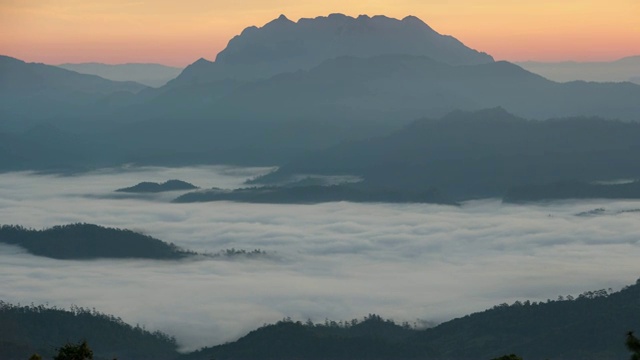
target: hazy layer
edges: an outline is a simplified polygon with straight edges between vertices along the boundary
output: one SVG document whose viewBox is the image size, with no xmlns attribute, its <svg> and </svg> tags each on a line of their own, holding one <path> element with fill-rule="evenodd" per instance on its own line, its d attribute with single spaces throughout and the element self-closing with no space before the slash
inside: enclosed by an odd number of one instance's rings
<svg viewBox="0 0 640 360">
<path fill-rule="evenodd" d="M 180 262 L 134 261 L 61 261 L 31 256 L 11 246 L 0 246 L 0 299 L 17 303 L 47 303 L 65 307 L 75 304 L 118 315 L 131 324 L 138 323 L 176 335 L 186 350 L 234 339 L 252 329 L 287 316 L 303 320 L 348 319 L 374 313 L 400 320 L 445 320 L 500 303 L 524 299 L 539 300 L 601 288 L 616 288 L 634 282 L 640 274 L 640 213 L 618 211 L 640 208 L 640 202 L 616 201 L 567 202 L 526 206 L 503 205 L 497 200 L 467 202 L 461 207 L 413 204 L 409 205 L 333 203 L 317 205 L 261 205 L 226 203 L 171 204 L 166 202 L 177 193 L 133 199 L 103 199 L 113 190 L 143 181 L 163 181 L 176 178 L 204 187 L 231 188 L 267 169 L 207 168 L 151 168 L 101 172 L 69 177 L 18 173 L 0 174 L 0 220 L 6 224 L 18 224 L 38 228 L 75 222 L 86 222 L 137 230 L 193 250 L 215 252 L 228 248 L 265 250 L 274 256 L 259 260 L 192 260 Z M 606 207 L 608 215 L 585 217 L 575 213 Z"/>
</svg>

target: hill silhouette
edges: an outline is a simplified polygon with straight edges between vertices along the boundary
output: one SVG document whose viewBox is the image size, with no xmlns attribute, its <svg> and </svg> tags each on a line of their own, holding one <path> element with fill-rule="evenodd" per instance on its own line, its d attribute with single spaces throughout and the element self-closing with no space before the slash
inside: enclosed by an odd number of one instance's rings
<svg viewBox="0 0 640 360">
<path fill-rule="evenodd" d="M 116 192 L 139 193 L 154 193 L 170 191 L 183 190 L 190 190 L 197 189 L 197 187 L 190 183 L 179 180 L 169 180 L 163 183 L 147 182 L 141 182 L 134 186 L 125 188 L 117 189 Z"/>
<path fill-rule="evenodd" d="M 275 324 L 263 326 L 234 341 L 185 354 L 177 354 L 175 341 L 171 336 L 158 332 L 151 333 L 139 327 L 133 327 L 124 323 L 117 317 L 74 306 L 69 310 L 37 306 L 17 306 L 0 301 L 0 329 L 5 335 L 0 341 L 0 357 L 9 360 L 25 358 L 36 351 L 49 355 L 54 348 L 72 339 L 87 340 L 99 358 L 188 360 L 233 359 L 421 359 L 446 360 L 469 359 L 489 359 L 513 353 L 530 360 L 557 359 L 611 360 L 625 358 L 628 353 L 624 346 L 625 334 L 639 326 L 637 316 L 640 312 L 640 281 L 617 292 L 605 289 L 585 292 L 577 297 L 559 296 L 556 300 L 536 301 L 517 301 L 510 305 L 501 304 L 487 310 L 448 321 L 434 327 L 422 329 L 408 323 L 397 324 L 374 314 L 346 321 L 302 322 L 287 318 Z"/>
<path fill-rule="evenodd" d="M 181 249 L 172 244 L 168 244 L 152 237 L 131 231 L 112 228 L 107 228 L 91 224 L 70 224 L 72 225 L 57 226 L 43 230 L 35 230 L 17 226 L 4 225 L 0 227 L 0 242 L 13 245 L 17 245 L 24 248 L 34 255 L 44 256 L 57 259 L 84 259 L 109 258 L 140 258 L 164 260 L 179 259 L 195 254 Z"/>
<path fill-rule="evenodd" d="M 241 34 L 231 39 L 226 48 L 221 51 L 213 63 L 202 59 L 185 69 L 182 74 L 170 84 L 174 86 L 189 83 L 200 83 L 211 82 L 228 78 L 240 80 L 266 79 L 278 74 L 310 69 L 327 60 L 343 56 L 368 57 L 396 54 L 426 56 L 442 62 L 454 65 L 461 65 L 485 63 L 494 61 L 489 55 L 470 49 L 453 37 L 441 35 L 419 19 L 411 15 L 401 20 L 378 15 L 371 17 L 362 14 L 356 18 L 340 14 L 332 14 L 328 16 L 309 19 L 303 18 L 296 22 L 290 20 L 283 15 L 261 27 L 252 26 L 243 30 Z"/>
<path fill-rule="evenodd" d="M 22 306 L 9 304 L 0 300 L 0 357 L 4 360 L 24 360 L 34 353 L 38 353 L 49 360 L 57 353 L 56 349 L 69 342 L 87 340 L 94 352 L 94 358 L 109 360 L 116 358 L 123 360 L 146 359 L 170 360 L 178 358 L 176 339 L 161 332 L 150 332 L 138 326 L 134 327 L 125 323 L 118 317 L 101 313 L 95 310 L 73 306 L 69 310 L 39 305 Z"/>
<path fill-rule="evenodd" d="M 154 87 L 162 86 L 179 75 L 182 70 L 181 68 L 167 66 L 159 64 L 145 63 L 131 63 L 114 65 L 98 63 L 67 63 L 56 66 L 69 70 L 84 74 L 96 75 L 109 80 L 118 81 L 133 81 L 147 86 Z"/>
<path fill-rule="evenodd" d="M 593 118 L 573 118 L 542 121 L 525 120 L 497 108 L 474 112 L 454 112 L 442 118 L 419 120 L 391 135 L 355 142 L 346 143 L 302 157 L 255 181 L 259 183 L 280 184 L 300 175 L 352 175 L 361 177 L 368 186 L 393 189 L 416 190 L 432 187 L 438 188 L 443 194 L 456 199 L 504 195 L 508 189 L 517 186 L 578 179 L 582 181 L 614 180 L 640 177 L 640 171 L 635 164 L 640 153 L 640 124 L 609 121 Z"/>
<path fill-rule="evenodd" d="M 35 120 L 28 121 L 0 105 L 0 130 L 17 140 L 16 149 L 1 149 L 10 159 L 3 169 L 114 166 L 126 163 L 169 166 L 197 164 L 280 165 L 308 153 L 347 142 L 381 136 L 397 130 L 418 118 L 443 116 L 456 109 L 470 111 L 499 106 L 516 115 L 533 119 L 579 116 L 638 121 L 640 86 L 630 83 L 553 82 L 507 62 L 494 62 L 489 56 L 467 48 L 452 37 L 441 36 L 415 17 L 398 20 L 379 16 L 351 18 L 339 14 L 294 23 L 283 17 L 261 28 L 250 28 L 232 40 L 214 64 L 201 59 L 188 68 L 174 81 L 158 89 L 145 89 L 134 95 L 125 91 L 77 96 L 82 105 L 63 105 L 59 112 L 33 91 L 19 95 L 27 116 L 57 127 L 62 133 L 78 137 L 70 154 L 61 148 L 51 147 L 36 151 L 36 159 L 21 163 L 19 149 L 33 146 L 17 130 L 30 130 Z M 247 77 L 234 78 L 234 70 L 207 75 L 212 66 L 231 67 Z M 265 69 L 270 75 L 253 77 Z M 437 58 L 448 54 L 459 60 Z"/>
<path fill-rule="evenodd" d="M 184 357 L 191 360 L 210 359 L 399 359 L 427 359 L 442 360 L 465 359 L 489 359 L 512 353 L 530 360 L 557 359 L 618 359 L 628 356 L 623 342 L 627 331 L 638 327 L 637 316 L 640 311 L 640 305 L 637 300 L 640 295 L 640 282 L 614 293 L 609 290 L 588 291 L 575 298 L 569 296 L 543 302 L 518 301 L 511 305 L 501 304 L 487 310 L 455 319 L 425 330 L 418 330 L 407 324 L 399 325 L 371 314 L 362 321 L 328 322 L 321 324 L 295 322 L 286 319 L 276 324 L 263 327 L 248 334 L 237 341 L 209 348 L 205 348 Z"/>
<path fill-rule="evenodd" d="M 10 121 L 16 119 L 35 119 L 54 118 L 58 116 L 67 116 L 75 112 L 80 108 L 90 109 L 98 100 L 113 94 L 127 94 L 131 96 L 147 87 L 134 82 L 118 82 L 109 80 L 93 75 L 81 74 L 54 66 L 36 63 L 28 63 L 11 57 L 0 55 L 0 111 L 6 116 L 3 121 Z"/>
<path fill-rule="evenodd" d="M 482 108 L 501 106 L 512 113 L 536 119 L 579 115 L 598 116 L 609 119 L 638 120 L 640 87 L 629 83 L 605 84 L 578 82 L 562 84 L 550 81 L 505 62 L 455 67 L 422 57 L 389 55 L 366 59 L 347 57 L 330 60 L 311 70 L 278 75 L 266 80 L 246 83 L 227 81 L 167 88 L 141 106 L 121 114 L 121 119 L 138 119 L 123 125 L 109 136 L 97 139 L 101 149 L 109 149 L 109 144 L 117 144 L 129 162 L 157 164 L 170 163 L 216 163 L 278 165 L 307 152 L 329 147 L 342 142 L 379 136 L 399 129 L 417 118 L 442 116 L 456 109 L 476 110 Z"/>
</svg>

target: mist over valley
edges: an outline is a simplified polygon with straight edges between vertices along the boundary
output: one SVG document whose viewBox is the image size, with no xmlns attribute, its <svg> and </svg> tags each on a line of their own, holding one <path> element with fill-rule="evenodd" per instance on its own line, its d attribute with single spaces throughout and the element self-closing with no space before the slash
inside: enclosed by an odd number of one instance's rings
<svg viewBox="0 0 640 360">
<path fill-rule="evenodd" d="M 136 24 L 125 42 L 98 62 L 89 56 L 109 47 L 110 41 L 79 31 L 47 47 L 0 45 L 0 359 L 66 359 L 65 351 L 85 352 L 78 358 L 119 359 L 618 359 L 631 353 L 640 356 L 640 99 L 637 47 L 619 61 L 535 62 L 515 61 L 533 50 L 532 35 L 521 34 L 528 51 L 505 61 L 503 54 L 489 54 L 468 34 L 461 40 L 415 16 L 355 15 L 276 16 L 265 22 L 246 20 L 309 4 L 269 5 L 267 1 L 231 11 L 237 4 L 0 4 L 10 19 L 52 18 L 44 23 L 54 33 L 55 23 L 73 24 L 86 17 L 115 37 L 113 24 Z M 160 21 L 169 12 L 181 29 L 202 33 L 187 40 L 178 29 L 165 38 L 183 42 L 173 48 L 161 48 L 159 35 L 144 34 L 151 18 L 159 34 L 174 21 Z M 143 55 L 160 51 L 175 60 L 197 44 L 204 55 L 171 66 L 145 60 Z M 211 26 L 234 25 L 235 33 L 214 57 L 210 40 L 221 41 Z M 44 64 L 24 50 L 70 55 Z M 223 21 L 207 10 L 215 9 L 229 18 Z M 41 27 L 34 19 L 18 29 Z M 442 24 L 432 3 L 434 24 Z M 508 28 L 493 43 L 512 35 Z M 136 48 L 136 57 L 121 58 Z M 491 4 L 473 5 L 480 12 Z"/>
</svg>

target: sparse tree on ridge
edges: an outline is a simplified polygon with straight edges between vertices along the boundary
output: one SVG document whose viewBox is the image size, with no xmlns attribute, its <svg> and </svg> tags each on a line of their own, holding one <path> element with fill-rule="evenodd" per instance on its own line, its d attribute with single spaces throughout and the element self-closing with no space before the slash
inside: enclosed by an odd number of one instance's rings
<svg viewBox="0 0 640 360">
<path fill-rule="evenodd" d="M 514 354 L 509 354 L 511 355 L 506 355 L 496 358 L 490 360 L 523 360 L 523 358 L 518 356 Z"/>
<path fill-rule="evenodd" d="M 634 335 L 633 331 L 629 331 L 627 334 L 626 345 L 628 349 L 632 352 L 631 360 L 640 360 L 640 340 L 634 336 Z"/>
<path fill-rule="evenodd" d="M 68 343 L 62 347 L 58 350 L 58 354 L 54 358 L 54 360 L 93 360 L 93 352 L 90 348 L 85 340 L 78 344 L 74 344 Z"/>
</svg>

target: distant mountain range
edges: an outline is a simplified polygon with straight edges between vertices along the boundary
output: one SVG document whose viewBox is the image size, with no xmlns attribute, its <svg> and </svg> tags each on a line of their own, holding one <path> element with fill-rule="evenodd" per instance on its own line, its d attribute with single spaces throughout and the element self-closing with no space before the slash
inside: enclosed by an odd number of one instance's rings
<svg viewBox="0 0 640 360">
<path fill-rule="evenodd" d="M 630 81 L 640 85 L 640 56 L 633 56 L 610 62 L 576 62 L 572 61 L 564 62 L 517 62 L 516 64 L 527 70 L 545 77 L 551 80 L 561 82 L 577 81 L 616 82 Z"/>
<path fill-rule="evenodd" d="M 166 165 L 214 163 L 265 165 L 279 165 L 310 152 L 345 142 L 385 135 L 397 130 L 418 118 L 443 116 L 455 110 L 473 111 L 486 108 L 501 107 L 518 116 L 535 119 L 578 116 L 640 121 L 640 86 L 629 83 L 554 82 L 507 62 L 496 62 L 488 55 L 466 47 L 452 37 L 439 34 L 414 16 L 399 20 L 380 16 L 356 18 L 336 14 L 295 22 L 281 17 L 260 28 L 251 27 L 230 41 L 214 63 L 201 59 L 188 67 L 174 80 L 159 88 L 147 88 L 135 83 L 120 83 L 39 64 L 28 64 L 11 58 L 2 58 L 14 67 L 0 66 L 0 77 L 6 97 L 0 99 L 0 133 L 12 139 L 11 145 L 0 146 L 0 151 L 9 154 L 8 160 L 0 161 L 0 170 L 32 168 L 74 167 L 116 165 L 127 163 Z M 75 140 L 68 143 L 75 146 L 69 157 L 66 144 L 59 150 L 50 146 L 23 154 L 15 149 L 29 148 L 32 144 L 22 132 L 43 124 L 54 127 L 60 136 Z M 47 153 L 55 162 L 32 157 L 32 153 Z M 32 80 L 33 69 L 38 69 L 40 82 Z M 98 85 L 88 86 L 86 81 L 93 79 Z"/>
<path fill-rule="evenodd" d="M 131 63 L 114 65 L 98 63 L 65 63 L 56 66 L 83 74 L 96 75 L 109 80 L 118 81 L 133 81 L 151 87 L 159 87 L 164 85 L 169 81 L 175 78 L 182 72 L 182 68 L 166 66 L 161 64 L 141 63 Z"/>
<path fill-rule="evenodd" d="M 20 126 L 19 122 L 26 121 L 30 119 L 50 119 L 52 123 L 73 114 L 93 112 L 97 103 L 117 98 L 130 97 L 147 87 L 131 81 L 121 82 L 112 81 L 93 75 L 81 74 L 54 66 L 36 63 L 29 63 L 13 58 L 0 55 L 0 113 L 2 117 L 0 121 L 0 129 L 10 123 Z"/>
<path fill-rule="evenodd" d="M 517 186 L 572 180 L 590 181 L 638 178 L 640 174 L 637 162 L 640 157 L 640 123 L 627 123 L 591 118 L 572 118 L 542 121 L 526 120 L 513 115 L 500 108 L 474 112 L 457 111 L 439 119 L 418 120 L 398 131 L 386 136 L 360 141 L 344 143 L 297 159 L 281 167 L 275 172 L 255 180 L 256 183 L 281 184 L 303 175 L 350 175 L 364 178 L 363 184 L 370 187 L 414 191 L 436 188 L 455 200 L 492 196 L 503 196 L 508 189 Z"/>
<path fill-rule="evenodd" d="M 326 17 L 317 17 L 313 19 L 301 19 L 295 23 L 283 15 L 260 28 L 253 26 L 247 28 L 239 35 L 230 40 L 226 48 L 217 55 L 215 62 L 210 62 L 202 59 L 187 68 L 171 85 L 211 82 L 230 78 L 247 81 L 269 78 L 277 74 L 294 72 L 300 70 L 309 70 L 327 60 L 342 56 L 369 57 L 384 55 L 410 55 L 430 57 L 437 61 L 455 65 L 467 65 L 493 62 L 493 58 L 486 54 L 470 49 L 453 37 L 440 35 L 417 17 L 409 16 L 401 20 L 380 16 L 371 17 L 364 15 L 355 18 L 339 14 L 332 14 Z"/>
</svg>

